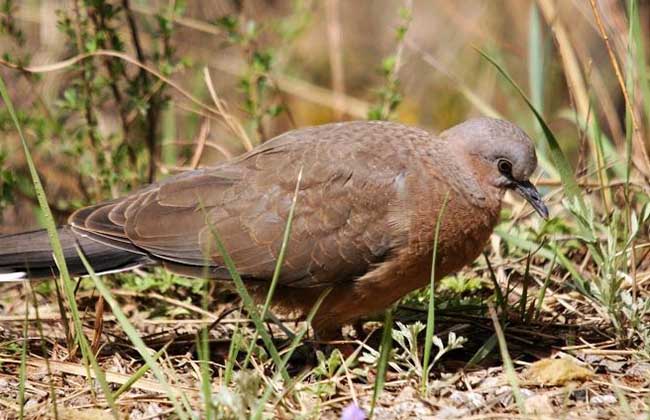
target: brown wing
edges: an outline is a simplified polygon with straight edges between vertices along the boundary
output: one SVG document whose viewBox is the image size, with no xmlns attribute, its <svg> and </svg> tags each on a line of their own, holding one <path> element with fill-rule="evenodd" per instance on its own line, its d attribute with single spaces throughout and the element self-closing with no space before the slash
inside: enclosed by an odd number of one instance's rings
<svg viewBox="0 0 650 420">
<path fill-rule="evenodd" d="M 217 251 L 209 223 L 217 231 L 242 276 L 262 280 L 270 280 L 274 269 L 299 172 L 303 171 L 288 249 L 280 280 L 282 284 L 304 287 L 351 279 L 366 272 L 371 265 L 380 262 L 399 240 L 389 227 L 389 212 L 398 207 L 407 169 L 409 149 L 393 137 L 408 128 L 386 123 L 355 122 L 329 125 L 293 131 L 270 141 L 238 159 L 220 166 L 186 173 L 145 189 L 123 199 L 80 210 L 71 217 L 71 225 L 101 240 L 110 240 L 115 246 L 125 245 L 163 260 L 184 266 L 203 267 L 207 260 L 214 277 L 228 278 L 222 258 Z"/>
</svg>

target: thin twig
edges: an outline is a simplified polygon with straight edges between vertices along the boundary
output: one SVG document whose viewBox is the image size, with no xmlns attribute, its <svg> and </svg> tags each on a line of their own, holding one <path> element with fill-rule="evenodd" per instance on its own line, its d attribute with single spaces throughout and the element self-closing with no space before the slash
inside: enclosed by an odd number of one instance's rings
<svg viewBox="0 0 650 420">
<path fill-rule="evenodd" d="M 210 94 L 217 109 L 217 113 L 221 116 L 230 130 L 239 137 L 247 151 L 253 150 L 253 146 L 247 133 L 242 124 L 226 109 L 226 104 L 217 96 L 210 74 L 209 70 L 206 66 L 204 69 L 204 78 Z"/>
<path fill-rule="evenodd" d="M 196 147 L 189 166 L 192 169 L 196 169 L 200 162 L 206 143 L 207 138 L 209 134 L 210 128 L 209 119 L 206 119 L 201 125 L 196 146 Z"/>
<path fill-rule="evenodd" d="M 634 133 L 633 137 L 642 155 L 645 164 L 644 171 L 646 174 L 650 169 L 650 158 L 641 136 L 640 131 L 634 107 L 631 102 L 619 64 L 615 54 L 611 46 L 609 37 L 602 22 L 599 10 L 594 0 L 590 0 L 591 7 L 594 14 L 599 32 L 605 44 L 612 65 L 614 69 L 617 80 L 619 84 L 627 107 L 629 111 Z"/>
</svg>

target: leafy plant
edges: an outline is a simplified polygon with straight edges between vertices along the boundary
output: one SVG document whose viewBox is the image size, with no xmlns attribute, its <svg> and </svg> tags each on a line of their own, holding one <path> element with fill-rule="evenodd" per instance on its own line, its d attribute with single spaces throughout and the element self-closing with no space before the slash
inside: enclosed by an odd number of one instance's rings
<svg viewBox="0 0 650 420">
<path fill-rule="evenodd" d="M 384 58 L 381 64 L 380 70 L 384 83 L 377 93 L 378 98 L 376 103 L 368 110 L 368 119 L 373 120 L 385 120 L 390 119 L 402 100 L 402 96 L 399 90 L 400 86 L 398 75 L 402 62 L 402 57 L 404 48 L 405 38 L 412 19 L 412 5 L 410 1 L 405 6 L 399 9 L 399 15 L 400 21 L 395 31 L 395 37 L 397 44 L 395 53 Z"/>
<path fill-rule="evenodd" d="M 160 116 L 168 101 L 167 85 L 156 82 L 143 68 L 134 73 L 127 68 L 123 61 L 107 57 L 99 58 L 92 55 L 101 50 L 124 52 L 129 46 L 135 50 L 141 63 L 155 66 L 164 75 L 169 76 L 184 68 L 184 62 L 176 58 L 171 39 L 174 32 L 173 20 L 184 12 L 184 3 L 180 1 L 172 2 L 165 11 L 156 15 L 157 31 L 149 55 L 141 49 L 142 35 L 133 19 L 128 1 L 119 6 L 103 0 L 85 0 L 72 3 L 74 7 L 57 10 L 58 29 L 67 42 L 69 55 L 82 55 L 86 57 L 67 66 L 65 70 L 69 75 L 56 94 L 57 100 L 53 102 L 37 96 L 35 100 L 38 106 L 21 110 L 24 114 L 21 118 L 28 132 L 36 134 L 34 156 L 48 155 L 76 162 L 69 166 L 74 173 L 83 197 L 81 201 L 51 203 L 54 209 L 64 213 L 75 207 L 102 198 L 118 195 L 145 181 L 151 182 L 155 177 L 160 153 L 159 136 Z M 7 0 L 2 7 L 7 13 L 0 26 L 20 41 L 20 32 L 12 17 L 17 7 Z M 7 52 L 4 56 L 7 63 L 24 70 L 29 64 L 29 53 L 13 54 Z M 4 169 L 0 173 L 2 198 L 6 199 L 12 182 L 20 184 L 25 175 L 23 171 L 16 172 L 16 182 L 7 177 Z M 114 106 L 119 117 L 119 124 L 110 127 L 102 122 L 106 116 L 103 110 Z M 38 75 L 25 70 L 22 74 L 29 83 L 37 87 L 39 83 Z M 130 43 L 125 39 L 123 27 L 127 27 Z"/>
<path fill-rule="evenodd" d="M 226 15 L 216 20 L 215 25 L 226 32 L 228 42 L 239 47 L 246 62 L 246 68 L 239 80 L 239 87 L 244 96 L 243 106 L 249 117 L 252 131 L 257 133 L 258 143 L 268 138 L 264 124 L 267 119 L 272 119 L 278 116 L 287 109 L 282 103 L 277 90 L 271 83 L 271 73 L 275 58 L 275 51 L 271 48 L 262 46 L 260 38 L 264 30 L 258 22 L 250 19 L 246 19 L 241 15 Z"/>
<path fill-rule="evenodd" d="M 418 321 L 412 324 L 408 325 L 396 321 L 397 328 L 392 330 L 392 339 L 400 346 L 394 348 L 390 359 L 389 365 L 397 372 L 405 376 L 414 375 L 420 379 L 429 375 L 424 375 L 418 341 L 419 334 L 425 330 L 426 325 Z M 429 365 L 429 371 L 447 352 L 457 349 L 462 348 L 467 339 L 463 337 L 457 336 L 453 331 L 448 334 L 446 345 L 438 336 L 432 336 L 432 342 L 436 350 Z M 373 365 L 378 362 L 379 352 L 372 349 L 367 349 L 358 360 L 369 365 Z"/>
</svg>

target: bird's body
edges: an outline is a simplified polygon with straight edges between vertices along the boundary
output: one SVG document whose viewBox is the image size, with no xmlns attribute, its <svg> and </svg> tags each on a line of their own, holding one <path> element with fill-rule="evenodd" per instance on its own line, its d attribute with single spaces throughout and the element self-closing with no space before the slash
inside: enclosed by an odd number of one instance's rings
<svg viewBox="0 0 650 420">
<path fill-rule="evenodd" d="M 67 257 L 78 275 L 85 273 L 75 254 L 75 242 L 80 245 L 98 271 L 124 270 L 138 265 L 160 263 L 171 270 L 185 275 L 229 279 L 222 256 L 218 254 L 213 231 L 218 233 L 244 281 L 259 295 L 263 295 L 272 277 L 297 182 L 299 187 L 288 247 L 274 301 L 287 309 L 308 311 L 324 289 L 333 288 L 316 315 L 315 328 L 327 332 L 364 315 L 381 310 L 409 292 L 429 283 L 436 222 L 447 196 L 447 203 L 441 221 L 437 252 L 436 277 L 445 276 L 472 262 L 480 253 L 498 220 L 505 183 L 493 174 L 495 161 L 503 162 L 501 156 L 484 157 L 480 137 L 511 136 L 515 153 L 510 166 L 514 189 L 516 171 L 525 183 L 536 165 L 533 145 L 521 130 L 502 120 L 479 119 L 454 127 L 437 137 L 423 130 L 389 122 L 347 122 L 295 130 L 282 135 L 233 160 L 214 167 L 188 172 L 149 186 L 123 198 L 81 209 L 71 216 L 68 227 L 61 229 Z M 37 232 L 0 237 L 0 272 L 15 279 L 17 270 L 46 276 L 54 266 L 44 234 Z"/>
</svg>

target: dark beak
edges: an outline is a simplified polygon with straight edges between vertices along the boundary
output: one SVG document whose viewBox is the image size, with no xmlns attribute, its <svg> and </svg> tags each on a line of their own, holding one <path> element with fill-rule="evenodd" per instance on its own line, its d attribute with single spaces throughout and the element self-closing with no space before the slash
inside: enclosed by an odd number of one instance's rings
<svg viewBox="0 0 650 420">
<path fill-rule="evenodd" d="M 549 214 L 548 209 L 544 203 L 538 191 L 533 184 L 527 180 L 525 181 L 514 181 L 514 190 L 520 194 L 524 199 L 526 199 L 540 216 L 545 219 L 548 219 Z"/>
</svg>

